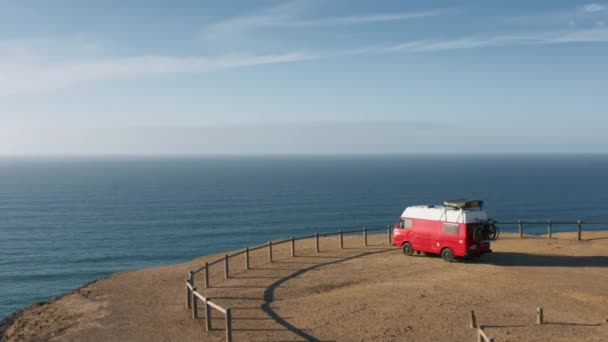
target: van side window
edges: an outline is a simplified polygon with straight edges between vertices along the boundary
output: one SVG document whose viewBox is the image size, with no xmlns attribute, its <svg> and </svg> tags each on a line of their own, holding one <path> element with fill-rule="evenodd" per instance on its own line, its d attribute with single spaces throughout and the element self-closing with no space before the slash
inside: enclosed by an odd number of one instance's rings
<svg viewBox="0 0 608 342">
<path fill-rule="evenodd" d="M 447 234 L 453 234 L 458 235 L 459 233 L 459 224 L 448 223 L 444 223 L 443 226 L 443 232 Z"/>
<path fill-rule="evenodd" d="M 409 229 L 412 228 L 412 220 L 410 219 L 401 219 L 399 224 L 399 228 L 405 229 Z"/>
</svg>

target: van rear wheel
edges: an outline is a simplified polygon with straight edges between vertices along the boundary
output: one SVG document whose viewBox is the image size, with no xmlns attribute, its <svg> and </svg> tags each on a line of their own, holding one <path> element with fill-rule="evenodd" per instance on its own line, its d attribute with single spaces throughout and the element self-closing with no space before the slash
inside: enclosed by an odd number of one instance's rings
<svg viewBox="0 0 608 342">
<path fill-rule="evenodd" d="M 411 256 L 413 253 L 413 249 L 411 244 L 406 242 L 406 243 L 403 244 L 402 248 L 403 254 L 407 256 Z"/>
<path fill-rule="evenodd" d="M 441 251 L 441 256 L 443 260 L 447 262 L 451 262 L 454 261 L 454 255 L 452 251 L 448 248 L 446 248 Z"/>
</svg>

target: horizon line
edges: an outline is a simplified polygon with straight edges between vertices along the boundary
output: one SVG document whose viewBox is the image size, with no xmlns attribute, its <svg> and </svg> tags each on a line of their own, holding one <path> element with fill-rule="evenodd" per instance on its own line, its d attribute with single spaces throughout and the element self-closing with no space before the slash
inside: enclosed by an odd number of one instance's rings
<svg viewBox="0 0 608 342">
<path fill-rule="evenodd" d="M 219 158 L 223 157 L 240 158 L 281 157 L 390 157 L 406 157 L 410 156 L 419 157 L 430 156 L 428 157 L 437 156 L 447 157 L 454 156 L 560 156 L 608 156 L 608 151 L 604 152 L 519 152 L 511 151 L 509 152 L 431 152 L 421 153 L 415 152 L 393 153 L 250 153 L 246 154 L 232 153 L 161 153 L 157 154 L 153 153 L 118 153 L 96 154 L 18 154 L 12 155 L 0 154 L 0 159 L 96 159 L 108 159 L 115 158 L 119 159 L 130 158 L 139 158 L 143 159 L 154 158 Z"/>
</svg>

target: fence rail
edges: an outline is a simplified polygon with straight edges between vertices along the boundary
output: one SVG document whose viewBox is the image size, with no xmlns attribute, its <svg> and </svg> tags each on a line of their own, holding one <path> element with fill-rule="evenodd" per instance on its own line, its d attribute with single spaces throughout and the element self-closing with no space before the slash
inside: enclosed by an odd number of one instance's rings
<svg viewBox="0 0 608 342">
<path fill-rule="evenodd" d="M 553 220 L 541 221 L 537 220 L 533 221 L 525 221 L 521 220 L 513 221 L 497 221 L 496 224 L 507 225 L 517 225 L 518 229 L 518 233 L 521 238 L 524 234 L 524 227 L 527 225 L 532 225 L 537 226 L 542 225 L 546 225 L 547 229 L 547 234 L 550 239 L 553 233 L 553 225 L 567 225 L 576 226 L 577 240 L 582 240 L 583 224 L 588 225 L 608 225 L 608 221 L 584 221 L 579 219 L 575 221 L 551 221 Z"/>
<path fill-rule="evenodd" d="M 522 223 L 527 224 L 545 224 L 549 221 L 550 221 L 555 224 L 566 225 L 575 225 L 577 224 L 579 220 L 573 221 L 553 221 L 549 220 L 539 221 L 541 220 L 533 221 L 527 221 L 521 220 Z M 581 223 L 595 225 L 608 225 L 608 221 L 586 221 L 580 220 Z M 521 221 L 519 220 L 515 221 L 496 221 L 497 223 L 502 224 L 517 224 Z"/>
</svg>

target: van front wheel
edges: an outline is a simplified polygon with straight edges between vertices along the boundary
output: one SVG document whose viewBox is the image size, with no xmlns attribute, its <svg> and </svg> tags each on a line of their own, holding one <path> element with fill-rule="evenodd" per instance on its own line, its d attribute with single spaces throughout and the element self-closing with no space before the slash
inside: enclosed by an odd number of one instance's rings
<svg viewBox="0 0 608 342">
<path fill-rule="evenodd" d="M 447 262 L 451 262 L 454 261 L 454 257 L 453 252 L 448 248 L 446 248 L 441 251 L 441 256 L 443 260 Z"/>
<path fill-rule="evenodd" d="M 406 243 L 403 244 L 402 248 L 403 254 L 407 256 L 411 256 L 413 253 L 412 245 L 411 244 L 406 242 Z"/>
</svg>

